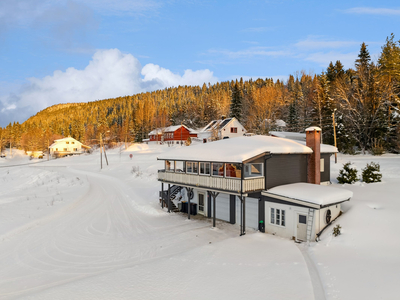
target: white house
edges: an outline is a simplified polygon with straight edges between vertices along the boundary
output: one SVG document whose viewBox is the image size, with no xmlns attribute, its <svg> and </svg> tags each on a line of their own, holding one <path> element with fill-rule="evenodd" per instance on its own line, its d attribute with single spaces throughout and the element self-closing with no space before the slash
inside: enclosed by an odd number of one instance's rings
<svg viewBox="0 0 400 300">
<path fill-rule="evenodd" d="M 56 140 L 54 140 L 54 143 L 49 147 L 50 155 L 55 156 L 63 156 L 81 154 L 88 150 L 92 148 L 90 147 L 82 144 L 82 143 L 75 139 L 69 136 L 69 137 Z"/>
<path fill-rule="evenodd" d="M 257 229 L 263 232 L 301 241 L 315 240 L 322 231 L 335 219 L 340 215 L 342 202 L 350 200 L 352 192 L 330 186 L 319 185 L 330 181 L 330 156 L 338 150 L 334 147 L 320 144 L 321 130 L 315 126 L 306 130 L 307 140 L 306 144 L 287 139 L 267 136 L 246 136 L 176 149 L 157 158 L 165 161 L 165 169 L 158 171 L 158 179 L 161 183 L 161 202 L 168 204 L 168 210 L 172 209 L 172 196 L 184 188 L 187 192 L 183 200 L 188 201 L 184 206 L 190 218 L 190 213 L 200 214 L 213 219 L 213 227 L 216 219 L 224 220 L 232 224 L 239 223 L 242 236 L 246 231 L 246 227 Z"/>
<path fill-rule="evenodd" d="M 232 118 L 223 118 L 219 120 L 213 120 L 202 129 L 198 133 L 198 138 L 204 143 L 217 140 L 242 136 L 247 132 L 240 122 L 234 117 Z"/>
</svg>

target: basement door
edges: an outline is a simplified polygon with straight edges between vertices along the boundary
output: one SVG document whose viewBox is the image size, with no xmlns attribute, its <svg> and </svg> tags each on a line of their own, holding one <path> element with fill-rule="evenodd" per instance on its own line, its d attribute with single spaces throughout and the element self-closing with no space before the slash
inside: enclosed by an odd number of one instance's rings
<svg viewBox="0 0 400 300">
<path fill-rule="evenodd" d="M 306 241 L 307 239 L 307 215 L 299 214 L 297 214 L 297 234 L 296 236 L 298 240 Z"/>
<path fill-rule="evenodd" d="M 198 193 L 198 214 L 205 215 L 205 194 L 203 193 Z"/>
</svg>

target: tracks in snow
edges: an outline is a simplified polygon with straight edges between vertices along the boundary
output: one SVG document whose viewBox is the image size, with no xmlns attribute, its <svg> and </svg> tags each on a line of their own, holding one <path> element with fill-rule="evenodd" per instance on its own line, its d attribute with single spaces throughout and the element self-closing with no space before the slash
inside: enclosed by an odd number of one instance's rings
<svg viewBox="0 0 400 300">
<path fill-rule="evenodd" d="M 147 261 L 171 255 L 193 248 L 196 244 L 186 242 L 194 236 L 192 229 L 209 226 L 193 222 L 190 229 L 178 226 L 163 227 L 162 222 L 154 225 L 154 217 L 149 216 L 136 209 L 131 203 L 132 199 L 124 192 L 130 189 L 111 177 L 80 171 L 73 171 L 86 175 L 90 185 L 89 191 L 69 205 L 57 211 L 52 214 L 7 234 L 7 238 L 0 243 L 0 299 L 8 299 L 43 290 L 72 281 L 127 267 Z M 64 168 L 62 172 L 69 172 Z"/>
</svg>

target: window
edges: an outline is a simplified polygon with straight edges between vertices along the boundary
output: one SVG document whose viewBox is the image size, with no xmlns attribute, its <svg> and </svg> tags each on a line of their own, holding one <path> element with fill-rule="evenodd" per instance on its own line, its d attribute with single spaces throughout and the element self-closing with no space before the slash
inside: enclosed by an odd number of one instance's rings
<svg viewBox="0 0 400 300">
<path fill-rule="evenodd" d="M 225 176 L 228 177 L 241 178 L 242 167 L 241 164 L 234 164 L 226 163 L 225 166 Z"/>
<path fill-rule="evenodd" d="M 79 150 L 76 148 L 73 149 L 75 152 Z"/>
<path fill-rule="evenodd" d="M 67 151 L 67 148 L 64 148 L 64 151 Z"/>
<path fill-rule="evenodd" d="M 230 130 L 231 133 L 237 133 L 237 127 L 231 127 Z"/>
<path fill-rule="evenodd" d="M 175 164 L 176 169 L 174 170 L 177 172 L 185 172 L 185 162 L 183 161 L 176 161 Z"/>
<path fill-rule="evenodd" d="M 272 208 L 270 210 L 270 223 L 276 225 L 283 226 L 284 228 L 285 224 L 285 210 Z"/>
<path fill-rule="evenodd" d="M 324 158 L 320 159 L 320 172 L 324 172 L 324 159 L 322 159 Z"/>
<path fill-rule="evenodd" d="M 199 170 L 201 175 L 210 175 L 210 163 L 202 162 L 200 162 L 200 166 Z"/>
<path fill-rule="evenodd" d="M 175 161 L 170 161 L 166 160 L 165 163 L 165 170 L 169 172 L 174 172 L 175 168 Z"/>
<path fill-rule="evenodd" d="M 186 162 L 186 171 L 187 173 L 198 174 L 198 163 L 196 162 Z"/>
<path fill-rule="evenodd" d="M 222 163 L 212 163 L 212 175 L 215 176 L 224 176 L 224 164 Z"/>
<path fill-rule="evenodd" d="M 256 177 L 263 176 L 263 163 L 255 163 L 251 164 L 246 164 L 245 167 L 245 174 L 244 174 L 246 178 L 251 177 Z"/>
<path fill-rule="evenodd" d="M 69 141 L 67 141 L 66 144 L 69 144 Z"/>
<path fill-rule="evenodd" d="M 71 144 L 75 144 L 74 140 L 73 142 L 72 140 Z"/>
</svg>

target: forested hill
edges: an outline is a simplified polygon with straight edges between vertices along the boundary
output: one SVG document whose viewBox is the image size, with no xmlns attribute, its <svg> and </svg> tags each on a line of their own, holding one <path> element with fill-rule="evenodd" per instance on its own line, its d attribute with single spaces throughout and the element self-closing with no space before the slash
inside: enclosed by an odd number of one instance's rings
<svg viewBox="0 0 400 300">
<path fill-rule="evenodd" d="M 83 103 L 60 104 L 45 109 L 21 124 L 15 123 L 0 129 L 0 142 L 2 148 L 11 146 L 31 150 L 46 149 L 48 141 L 61 136 L 71 136 L 87 144 L 96 144 L 100 133 L 107 135 L 109 141 L 141 141 L 154 128 L 182 123 L 193 128 L 199 128 L 207 124 L 210 120 L 219 118 L 223 115 L 237 117 L 250 133 L 265 134 L 275 129 L 275 120 L 282 119 L 287 123 L 287 131 L 301 132 L 310 125 L 316 125 L 322 127 L 324 143 L 333 143 L 333 126 L 332 113 L 336 114 L 338 148 L 344 152 L 353 152 L 359 150 L 371 150 L 376 153 L 384 151 L 398 152 L 400 148 L 400 115 L 399 111 L 400 77 L 400 43 L 391 35 L 383 46 L 382 51 L 377 62 L 372 62 L 366 44 L 362 44 L 354 68 L 345 70 L 340 61 L 331 62 L 324 73 L 318 74 L 308 74 L 301 72 L 291 75 L 285 83 L 268 79 L 230 81 L 200 86 L 183 86 L 112 99 Z"/>
</svg>

